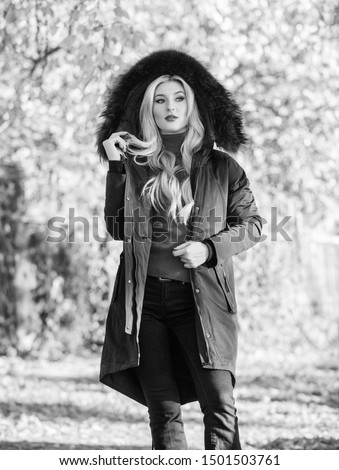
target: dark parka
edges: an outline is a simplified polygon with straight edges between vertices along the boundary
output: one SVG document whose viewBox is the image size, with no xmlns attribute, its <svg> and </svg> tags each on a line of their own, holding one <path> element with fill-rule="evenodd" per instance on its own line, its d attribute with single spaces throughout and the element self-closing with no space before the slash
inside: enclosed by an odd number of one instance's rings
<svg viewBox="0 0 339 470">
<path fill-rule="evenodd" d="M 240 109 L 229 93 L 206 69 L 201 63 L 186 53 L 174 50 L 162 50 L 153 53 L 138 62 L 109 88 L 97 136 L 98 152 L 102 159 L 107 159 L 102 143 L 114 132 L 125 131 L 142 138 L 140 133 L 139 110 L 144 93 L 148 85 L 157 77 L 165 74 L 181 76 L 193 89 L 205 132 L 203 147 L 193 156 L 190 180 L 195 203 L 190 216 L 189 239 L 198 241 L 209 239 L 215 248 L 216 262 L 214 266 L 205 264 L 189 270 L 196 309 L 196 328 L 201 364 L 206 368 L 230 370 L 234 379 L 237 348 L 237 309 L 234 290 L 233 256 L 251 247 L 259 241 L 262 223 L 244 170 L 229 154 L 214 148 L 214 144 L 228 152 L 236 152 L 245 141 Z M 114 239 L 123 241 L 123 248 L 107 319 L 100 374 L 101 382 L 145 405 L 145 399 L 135 373 L 140 357 L 138 338 L 149 255 L 152 241 L 151 206 L 140 201 L 141 189 L 150 176 L 148 169 L 135 163 L 132 157 L 127 154 L 123 165 L 116 165 L 115 170 L 107 172 L 105 208 L 104 212 L 107 230 Z M 174 336 L 171 341 L 179 392 L 183 404 L 197 399 L 193 383 Z"/>
</svg>

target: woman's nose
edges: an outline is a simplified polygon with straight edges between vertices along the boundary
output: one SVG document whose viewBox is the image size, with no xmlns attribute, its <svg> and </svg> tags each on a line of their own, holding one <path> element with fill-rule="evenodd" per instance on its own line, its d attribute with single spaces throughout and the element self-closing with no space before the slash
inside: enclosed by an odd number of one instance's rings
<svg viewBox="0 0 339 470">
<path fill-rule="evenodd" d="M 167 105 L 168 110 L 173 110 L 174 108 L 174 103 L 168 102 L 168 107 Z"/>
</svg>

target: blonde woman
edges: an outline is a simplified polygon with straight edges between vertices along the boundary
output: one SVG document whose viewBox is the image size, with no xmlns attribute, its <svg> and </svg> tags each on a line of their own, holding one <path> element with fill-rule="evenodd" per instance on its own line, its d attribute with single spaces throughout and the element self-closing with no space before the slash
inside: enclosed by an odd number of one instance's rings
<svg viewBox="0 0 339 470">
<path fill-rule="evenodd" d="M 262 224 L 245 172 L 229 153 L 235 153 L 245 141 L 240 109 L 228 91 L 192 56 L 176 50 L 160 50 L 142 59 L 118 79 L 109 90 L 97 135 L 98 150 L 101 158 L 109 162 L 106 185 L 105 218 L 107 230 L 114 239 L 124 242 L 108 315 L 101 364 L 100 381 L 148 407 L 153 449 L 188 449 L 181 414 L 181 404 L 198 400 L 203 414 L 205 449 L 241 449 L 233 394 L 237 345 L 237 310 L 234 292 L 233 256 L 251 247 L 259 241 Z"/>
</svg>

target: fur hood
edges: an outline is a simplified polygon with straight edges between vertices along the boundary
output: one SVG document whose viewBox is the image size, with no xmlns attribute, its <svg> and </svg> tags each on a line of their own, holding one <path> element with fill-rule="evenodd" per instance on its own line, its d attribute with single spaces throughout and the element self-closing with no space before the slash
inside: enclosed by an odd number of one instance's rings
<svg viewBox="0 0 339 470">
<path fill-rule="evenodd" d="M 97 130 L 97 148 L 101 159 L 108 160 L 102 144 L 113 132 L 126 131 L 140 138 L 139 112 L 144 93 L 149 84 L 160 75 L 177 75 L 183 78 L 190 86 L 194 92 L 201 119 L 205 129 L 204 147 L 212 147 L 214 142 L 219 147 L 230 152 L 235 152 L 247 141 L 243 131 L 241 110 L 233 98 L 230 92 L 223 87 L 199 61 L 186 53 L 173 49 L 156 51 L 140 60 L 127 71 L 119 76 L 108 89 L 103 110 L 101 114 L 102 120 Z"/>
</svg>

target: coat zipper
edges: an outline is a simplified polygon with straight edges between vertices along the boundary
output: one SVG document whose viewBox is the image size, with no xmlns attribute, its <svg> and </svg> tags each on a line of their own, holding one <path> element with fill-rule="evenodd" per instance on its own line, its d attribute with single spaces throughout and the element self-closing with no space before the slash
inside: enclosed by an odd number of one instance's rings
<svg viewBox="0 0 339 470">
<path fill-rule="evenodd" d="M 200 323 L 203 335 L 206 348 L 207 360 L 208 360 L 207 364 L 210 365 L 212 364 L 211 360 L 210 349 L 208 342 L 206 339 L 205 331 L 203 323 L 201 316 L 200 309 L 197 308 L 198 314 L 200 319 Z M 202 166 L 200 164 L 197 175 L 194 193 L 194 199 L 196 205 L 196 198 L 198 183 L 198 179 L 199 181 Z M 191 285 L 193 290 L 194 288 L 194 284 L 192 281 L 192 275 L 190 271 Z M 196 303 L 197 305 L 197 300 Z"/>
</svg>

